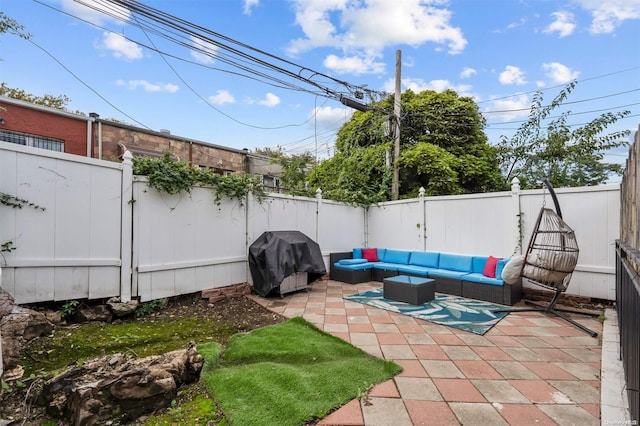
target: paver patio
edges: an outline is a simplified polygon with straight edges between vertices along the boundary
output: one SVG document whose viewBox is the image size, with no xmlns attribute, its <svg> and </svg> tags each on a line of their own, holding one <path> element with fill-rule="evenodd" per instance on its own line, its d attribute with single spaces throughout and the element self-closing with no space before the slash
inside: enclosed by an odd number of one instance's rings
<svg viewBox="0 0 640 426">
<path fill-rule="evenodd" d="M 287 317 L 302 316 L 323 330 L 347 341 L 375 356 L 393 361 L 404 367 L 404 371 L 392 379 L 371 389 L 367 397 L 350 402 L 320 421 L 320 426 L 355 425 L 499 425 L 600 425 L 600 375 L 602 323 L 594 318 L 578 315 L 573 318 L 599 333 L 598 338 L 592 338 L 565 321 L 537 312 L 511 313 L 483 336 L 478 335 L 345 300 L 345 296 L 381 287 L 382 283 L 372 282 L 354 285 L 329 280 L 313 282 L 308 291 L 292 293 L 280 298 L 251 297 L 263 306 Z"/>
</svg>

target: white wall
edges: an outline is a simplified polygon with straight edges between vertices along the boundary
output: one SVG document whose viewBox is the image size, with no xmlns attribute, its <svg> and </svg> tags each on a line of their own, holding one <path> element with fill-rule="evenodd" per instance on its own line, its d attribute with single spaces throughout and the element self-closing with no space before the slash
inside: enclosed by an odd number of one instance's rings
<svg viewBox="0 0 640 426">
<path fill-rule="evenodd" d="M 190 194 L 167 195 L 148 188 L 145 178 L 136 177 L 134 184 L 133 223 L 133 295 L 139 296 L 142 301 L 196 292 L 205 289 L 220 287 L 246 282 L 246 207 L 236 200 L 223 199 L 219 207 L 214 202 L 214 192 L 209 188 L 194 188 Z"/>
<path fill-rule="evenodd" d="M 608 300 L 615 300 L 615 240 L 620 237 L 620 185 L 607 185 L 603 186 L 582 188 L 560 188 L 555 190 L 558 198 L 563 219 L 574 230 L 580 251 L 577 265 L 566 293 Z M 552 198 L 547 191 L 540 190 L 522 191 L 520 199 L 524 225 L 523 251 L 527 245 L 540 209 L 544 205 L 555 210 Z"/>
<path fill-rule="evenodd" d="M 17 251 L 4 254 L 3 287 L 21 303 L 29 303 L 88 298 L 95 299 L 119 295 L 124 299 L 137 296 L 143 301 L 251 281 L 247 262 L 248 246 L 265 231 L 299 230 L 319 243 L 328 269 L 328 254 L 363 246 L 509 257 L 518 251 L 519 221 L 522 216 L 523 246 L 527 244 L 537 215 L 542 205 L 553 206 L 550 195 L 541 190 L 521 191 L 515 186 L 508 192 L 439 197 L 428 197 L 384 203 L 364 209 L 322 199 L 271 194 L 260 202 L 252 198 L 243 203 L 226 199 L 217 207 L 211 188 L 194 188 L 191 194 L 165 195 L 147 187 L 145 178 L 133 177 L 128 163 L 113 163 L 0 142 L 0 191 L 20 197 L 45 207 L 45 212 L 24 207 L 19 210 L 0 205 L 0 242 L 14 241 Z M 620 188 L 615 186 L 556 189 L 565 220 L 575 229 L 580 251 L 579 262 L 567 293 L 610 300 L 615 300 L 614 242 L 619 233 Z"/>
<path fill-rule="evenodd" d="M 0 142 L 0 191 L 29 201 L 45 208 L 44 212 L 28 207 L 14 209 L 0 205 L 0 242 L 12 241 L 17 250 L 4 254 L 3 288 L 13 295 L 17 303 L 28 303 L 42 301 L 59 301 L 81 298 L 100 298 L 118 295 L 120 291 L 121 170 L 120 164 L 49 151 L 43 156 L 43 150 Z"/>
</svg>

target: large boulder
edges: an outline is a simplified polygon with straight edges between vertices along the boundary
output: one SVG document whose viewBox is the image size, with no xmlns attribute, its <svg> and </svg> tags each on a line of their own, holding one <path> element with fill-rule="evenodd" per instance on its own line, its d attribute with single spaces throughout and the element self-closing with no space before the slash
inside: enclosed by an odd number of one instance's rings
<svg viewBox="0 0 640 426">
<path fill-rule="evenodd" d="M 103 424 L 108 421 L 127 422 L 159 409 L 168 407 L 177 394 L 177 390 L 184 384 L 195 382 L 198 378 L 204 362 L 203 358 L 197 351 L 194 343 L 190 343 L 187 348 L 160 355 L 137 359 L 121 354 L 103 356 L 87 362 L 81 366 L 74 367 L 45 382 L 39 393 L 38 403 L 46 406 L 49 415 L 63 419 L 73 425 L 84 425 Z"/>
<path fill-rule="evenodd" d="M 50 334 L 54 327 L 53 325 L 42 313 L 16 305 L 12 296 L 7 292 L 0 288 L 0 331 L 2 354 L 2 363 L 4 372 L 9 371 L 17 367 L 19 362 L 21 349 L 24 344 L 34 338 Z"/>
</svg>

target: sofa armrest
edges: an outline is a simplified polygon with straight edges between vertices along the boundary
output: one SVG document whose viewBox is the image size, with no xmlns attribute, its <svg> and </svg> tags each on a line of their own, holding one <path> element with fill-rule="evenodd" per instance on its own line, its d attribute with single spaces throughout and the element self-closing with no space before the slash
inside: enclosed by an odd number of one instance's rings
<svg viewBox="0 0 640 426">
<path fill-rule="evenodd" d="M 330 264 L 331 266 L 335 263 L 343 259 L 351 259 L 353 255 L 351 250 L 348 252 L 344 252 L 330 253 Z"/>
</svg>

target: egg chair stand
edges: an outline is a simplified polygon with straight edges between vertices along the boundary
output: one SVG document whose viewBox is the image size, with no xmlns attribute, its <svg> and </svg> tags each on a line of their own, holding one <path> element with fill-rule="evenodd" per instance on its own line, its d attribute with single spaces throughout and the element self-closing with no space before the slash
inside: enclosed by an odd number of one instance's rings
<svg viewBox="0 0 640 426">
<path fill-rule="evenodd" d="M 595 338 L 599 334 L 560 312 L 568 312 L 596 316 L 597 314 L 576 311 L 568 309 L 557 308 L 556 305 L 562 295 L 567 289 L 578 258 L 579 250 L 573 229 L 564 222 L 558 201 L 552 186 L 546 178 L 543 183 L 548 189 L 553 200 L 555 211 L 544 206 L 541 209 L 535 224 L 525 255 L 520 275 L 534 284 L 554 292 L 552 300 L 546 305 L 524 300 L 526 304 L 536 306 L 531 308 L 509 309 L 499 310 L 495 312 L 526 312 L 534 311 L 543 312 L 554 315 L 570 323 Z"/>
</svg>

